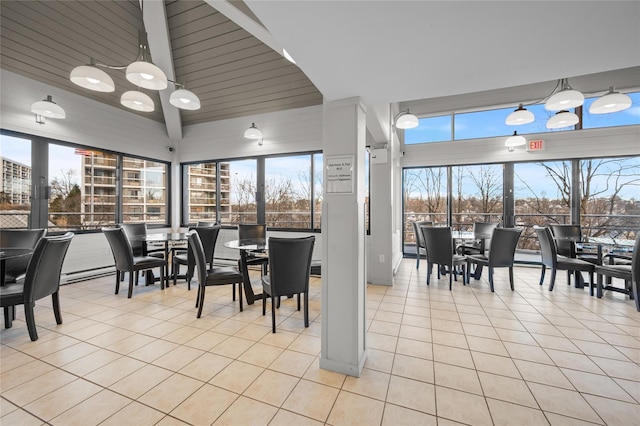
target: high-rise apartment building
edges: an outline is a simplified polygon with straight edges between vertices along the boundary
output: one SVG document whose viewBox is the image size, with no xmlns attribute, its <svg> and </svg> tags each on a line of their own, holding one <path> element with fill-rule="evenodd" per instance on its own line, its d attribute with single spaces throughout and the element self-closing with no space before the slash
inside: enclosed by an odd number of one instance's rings
<svg viewBox="0 0 640 426">
<path fill-rule="evenodd" d="M 187 185 L 189 205 L 188 206 L 188 222 L 191 223 L 201 220 L 215 220 L 217 203 L 216 194 L 216 184 L 217 180 L 216 167 L 216 163 L 201 163 L 188 166 L 186 179 Z M 219 163 L 220 177 L 220 211 L 221 215 L 227 214 L 231 211 L 230 202 L 230 165 L 227 161 Z"/>
<path fill-rule="evenodd" d="M 16 205 L 27 205 L 30 203 L 31 187 L 31 176 L 32 174 L 31 167 L 10 159 L 0 157 L 2 160 L 2 173 L 0 183 L 0 189 L 2 193 L 2 198 L 1 202 Z"/>
</svg>

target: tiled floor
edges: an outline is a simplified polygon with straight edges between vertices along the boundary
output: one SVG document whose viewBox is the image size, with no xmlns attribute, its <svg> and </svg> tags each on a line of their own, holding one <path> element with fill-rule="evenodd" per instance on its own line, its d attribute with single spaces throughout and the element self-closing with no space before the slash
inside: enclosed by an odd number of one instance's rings
<svg viewBox="0 0 640 426">
<path fill-rule="evenodd" d="M 1 331 L 1 425 L 175 425 L 179 424 L 280 425 L 330 424 L 335 425 L 435 425 L 474 424 L 517 425 L 640 424 L 640 314 L 623 294 L 608 294 L 600 300 L 588 296 L 588 291 L 566 286 L 564 272 L 552 293 L 537 284 L 539 269 L 516 267 L 516 292 L 509 291 L 504 269 L 497 272 L 496 293 L 491 293 L 484 279 L 464 288 L 459 281 L 450 293 L 447 278 L 425 285 L 425 264 L 417 271 L 413 260 L 406 259 L 399 269 L 394 287 L 371 286 L 367 287 L 368 359 L 360 379 L 320 369 L 320 278 L 313 279 L 309 328 L 304 329 L 301 313 L 294 310 L 294 299 L 284 301 L 278 313 L 278 333 L 271 334 L 269 313 L 263 318 L 259 302 L 240 312 L 228 286 L 208 290 L 203 318 L 195 319 L 195 290 L 188 291 L 184 282 L 161 292 L 157 286 L 135 288 L 133 299 L 113 294 L 113 276 L 64 286 L 61 290 L 64 325 L 56 326 L 48 298 L 40 301 L 36 314 L 40 339 L 30 342 L 21 309 L 12 329 Z"/>
</svg>

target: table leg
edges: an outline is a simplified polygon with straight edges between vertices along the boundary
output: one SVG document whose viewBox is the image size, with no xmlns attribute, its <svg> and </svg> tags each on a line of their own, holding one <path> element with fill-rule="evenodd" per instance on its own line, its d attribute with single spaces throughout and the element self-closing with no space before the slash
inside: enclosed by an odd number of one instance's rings
<svg viewBox="0 0 640 426">
<path fill-rule="evenodd" d="M 239 269 L 243 276 L 243 284 L 245 292 L 246 299 L 248 305 L 252 305 L 256 300 L 260 300 L 263 298 L 263 294 L 254 294 L 249 274 L 246 259 L 247 261 L 247 257 L 246 250 L 240 250 L 241 257 L 239 261 Z"/>
</svg>

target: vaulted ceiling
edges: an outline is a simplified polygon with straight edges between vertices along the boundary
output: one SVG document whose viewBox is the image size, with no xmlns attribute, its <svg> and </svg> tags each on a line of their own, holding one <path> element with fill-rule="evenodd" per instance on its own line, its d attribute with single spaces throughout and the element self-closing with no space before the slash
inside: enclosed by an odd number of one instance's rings
<svg viewBox="0 0 640 426">
<path fill-rule="evenodd" d="M 640 65 L 640 2 L 618 1 L 381 1 L 181 0 L 145 1 L 142 11 L 140 0 L 64 1 L 1 0 L 0 5 L 1 25 L 0 66 L 5 69 L 119 108 L 121 93 L 136 88 L 125 79 L 123 70 L 107 70 L 116 84 L 115 93 L 90 92 L 71 83 L 68 75 L 75 66 L 88 63 L 90 57 L 109 65 L 128 65 L 138 54 L 138 32 L 144 28 L 148 34 L 152 59 L 172 80 L 183 84 L 199 96 L 203 107 L 196 111 L 179 111 L 168 104 L 168 92 L 144 91 L 154 98 L 156 111 L 140 114 L 166 124 L 170 136 L 181 137 L 181 126 L 320 104 L 325 100 L 359 96 L 369 105 L 399 102 L 405 105 L 420 103 L 425 114 L 444 98 L 473 92 L 483 97 L 497 89 L 539 84 L 526 100 L 544 96 L 559 78 L 603 74 L 603 79 L 591 82 L 588 91 L 606 90 L 609 84 L 623 84 L 622 89 L 640 86 L 636 71 Z M 611 81 L 609 71 L 628 69 L 619 82 Z M 296 66 L 282 56 L 283 46 L 295 58 Z"/>
</svg>

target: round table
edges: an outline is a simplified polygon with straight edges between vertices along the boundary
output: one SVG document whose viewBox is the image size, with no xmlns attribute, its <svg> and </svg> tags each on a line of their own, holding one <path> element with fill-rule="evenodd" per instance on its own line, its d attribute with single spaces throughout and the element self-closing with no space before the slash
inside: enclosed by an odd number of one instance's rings
<svg viewBox="0 0 640 426">
<path fill-rule="evenodd" d="M 239 263 L 239 269 L 243 276 L 243 280 L 244 290 L 247 302 L 249 305 L 253 304 L 255 300 L 259 300 L 263 298 L 263 294 L 254 294 L 247 266 L 247 251 L 256 251 L 260 250 L 265 251 L 268 249 L 268 239 L 245 239 L 243 240 L 232 240 L 224 243 L 224 247 L 232 249 L 240 250 L 241 257 Z"/>
</svg>

